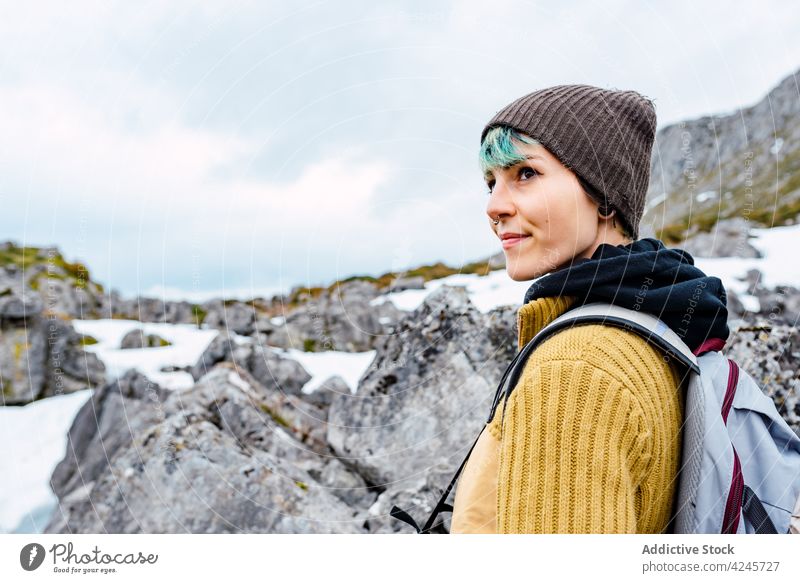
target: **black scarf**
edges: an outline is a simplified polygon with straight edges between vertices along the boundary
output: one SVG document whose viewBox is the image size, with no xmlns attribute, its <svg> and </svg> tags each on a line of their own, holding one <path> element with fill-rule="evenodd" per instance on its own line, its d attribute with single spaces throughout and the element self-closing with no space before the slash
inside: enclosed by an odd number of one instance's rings
<svg viewBox="0 0 800 583">
<path fill-rule="evenodd" d="M 730 333 L 727 324 L 727 296 L 720 278 L 707 276 L 695 266 L 693 257 L 684 250 L 667 248 L 661 241 L 653 238 L 645 238 L 624 246 L 601 244 L 590 259 L 575 259 L 571 264 L 534 281 L 525 294 L 525 304 L 542 297 L 577 296 L 576 307 L 585 303 L 600 301 L 638 310 L 652 314 L 664 321 L 694 352 L 706 339 L 717 338 L 725 341 Z"/>
</svg>

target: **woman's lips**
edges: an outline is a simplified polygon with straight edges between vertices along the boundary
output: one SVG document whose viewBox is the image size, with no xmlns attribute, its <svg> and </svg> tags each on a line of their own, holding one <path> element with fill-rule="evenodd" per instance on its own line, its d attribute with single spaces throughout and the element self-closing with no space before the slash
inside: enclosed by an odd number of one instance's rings
<svg viewBox="0 0 800 583">
<path fill-rule="evenodd" d="M 502 240 L 502 247 L 505 249 L 512 247 L 520 242 L 530 238 L 530 235 L 525 236 L 513 237 Z"/>
</svg>

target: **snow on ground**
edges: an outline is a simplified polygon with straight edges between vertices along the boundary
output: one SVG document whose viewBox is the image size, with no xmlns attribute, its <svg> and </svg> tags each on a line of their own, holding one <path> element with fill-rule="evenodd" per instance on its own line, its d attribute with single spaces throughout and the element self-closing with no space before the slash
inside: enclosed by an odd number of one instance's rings
<svg viewBox="0 0 800 583">
<path fill-rule="evenodd" d="M 22 407 L 10 406 L 0 407 L 0 439 L 6 446 L 0 460 L 0 473 L 3 477 L 3 486 L 0 490 L 0 532 L 42 532 L 57 502 L 49 486 L 49 479 L 55 467 L 65 454 L 67 432 L 78 410 L 90 398 L 92 391 L 88 389 L 79 392 L 43 399 Z"/>
<path fill-rule="evenodd" d="M 485 276 L 480 276 L 473 274 L 458 274 L 427 282 L 423 290 L 407 290 L 384 295 L 372 300 L 371 305 L 378 305 L 388 300 L 401 310 L 412 311 L 418 308 L 422 303 L 427 295 L 444 285 L 457 286 L 465 286 L 472 302 L 478 310 L 485 313 L 498 306 L 505 305 L 521 304 L 524 296 L 532 281 L 517 282 L 511 279 L 504 270 L 496 270 Z"/>
<path fill-rule="evenodd" d="M 357 353 L 334 351 L 316 352 L 318 353 L 306 352 L 295 349 L 277 350 L 282 355 L 295 360 L 299 362 L 313 378 L 305 384 L 302 390 L 305 393 L 310 393 L 317 389 L 321 384 L 331 376 L 338 375 L 349 385 L 352 393 L 356 392 L 358 381 L 373 361 L 376 353 L 374 350 Z"/>
<path fill-rule="evenodd" d="M 695 265 L 708 275 L 719 277 L 726 289 L 734 290 L 747 310 L 756 312 L 759 308 L 759 302 L 757 298 L 747 293 L 747 285 L 743 279 L 748 270 L 757 269 L 762 272 L 761 284 L 770 288 L 780 285 L 789 285 L 800 288 L 800 262 L 797 258 L 797 251 L 800 246 L 800 224 L 786 227 L 776 227 L 769 229 L 752 229 L 750 243 L 765 256 L 761 258 L 695 258 Z"/>
<path fill-rule="evenodd" d="M 181 366 L 194 365 L 212 340 L 220 332 L 215 329 L 198 329 L 195 325 L 187 324 L 143 323 L 133 320 L 103 319 L 101 320 L 73 320 L 73 325 L 79 333 L 89 335 L 98 340 L 98 344 L 86 346 L 86 350 L 94 353 L 105 363 L 109 379 L 117 378 L 131 368 L 136 368 L 150 379 L 165 388 L 174 389 L 186 388 L 192 386 L 194 382 L 190 374 L 182 371 L 169 373 L 161 372 L 162 367 L 170 365 Z M 123 336 L 131 330 L 140 328 L 147 334 L 157 334 L 173 344 L 170 346 L 135 349 L 120 349 L 119 346 Z"/>
</svg>

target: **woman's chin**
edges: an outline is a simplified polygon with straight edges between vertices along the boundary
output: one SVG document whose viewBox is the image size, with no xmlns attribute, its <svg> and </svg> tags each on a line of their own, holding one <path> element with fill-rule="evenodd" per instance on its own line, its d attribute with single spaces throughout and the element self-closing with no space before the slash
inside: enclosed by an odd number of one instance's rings
<svg viewBox="0 0 800 583">
<path fill-rule="evenodd" d="M 518 265 L 512 261 L 510 263 L 507 259 L 506 269 L 507 273 L 512 280 L 521 282 L 524 281 L 528 281 L 534 279 L 542 274 L 538 269 L 537 271 L 536 266 L 526 265 L 527 266 Z"/>
</svg>

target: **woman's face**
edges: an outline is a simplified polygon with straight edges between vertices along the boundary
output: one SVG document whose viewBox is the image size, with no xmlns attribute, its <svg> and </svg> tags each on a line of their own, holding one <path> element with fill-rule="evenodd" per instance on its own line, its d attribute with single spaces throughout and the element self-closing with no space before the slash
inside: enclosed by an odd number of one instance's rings
<svg viewBox="0 0 800 583">
<path fill-rule="evenodd" d="M 514 141 L 518 148 L 528 159 L 508 168 L 496 168 L 486 177 L 487 185 L 491 191 L 487 211 L 490 220 L 499 219 L 500 223 L 490 225 L 498 237 L 508 234 L 519 234 L 521 238 L 506 239 L 502 242 L 506 259 L 506 270 L 514 281 L 525 281 L 541 276 L 567 264 L 574 258 L 591 257 L 606 232 L 606 221 L 598 216 L 598 206 L 582 189 L 575 174 L 565 166 L 543 146 Z"/>
</svg>

